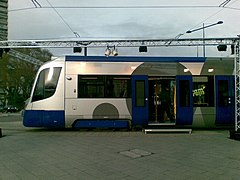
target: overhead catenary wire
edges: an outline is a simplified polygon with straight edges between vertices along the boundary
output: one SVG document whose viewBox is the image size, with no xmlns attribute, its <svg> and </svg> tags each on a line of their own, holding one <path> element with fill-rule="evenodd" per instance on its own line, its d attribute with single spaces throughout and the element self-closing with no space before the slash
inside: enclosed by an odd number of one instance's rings
<svg viewBox="0 0 240 180">
<path fill-rule="evenodd" d="M 51 7 L 46 6 L 42 6 L 36 1 L 38 0 L 32 0 L 33 4 L 35 2 L 39 4 L 42 9 L 50 8 L 54 10 L 66 25 L 75 36 L 75 37 L 79 37 L 79 34 L 74 31 L 71 27 L 61 15 L 57 10 L 58 9 L 160 9 L 158 8 L 165 9 L 172 9 L 177 8 L 181 9 L 188 8 L 222 8 L 215 13 L 211 15 L 190 29 L 193 29 L 219 13 L 225 9 L 225 8 L 237 10 L 240 10 L 240 9 L 231 7 L 226 7 L 227 4 L 231 5 L 237 1 L 239 0 L 236 0 L 231 3 L 229 2 L 232 0 L 226 0 L 219 5 L 146 5 L 122 6 L 54 6 L 48 1 L 50 0 L 46 0 L 50 6 Z M 9 12 L 34 9 L 32 8 L 18 8 L 20 9 L 15 9 L 9 10 Z"/>
<path fill-rule="evenodd" d="M 121 9 L 166 9 L 171 9 L 178 8 L 176 9 L 193 8 L 213 8 L 217 9 L 221 8 L 217 12 L 206 18 L 199 23 L 190 29 L 193 29 L 202 24 L 209 19 L 215 16 L 222 11 L 227 8 L 230 9 L 239 10 L 236 8 L 230 7 L 228 7 L 239 0 L 237 0 L 233 1 L 229 0 L 226 0 L 219 5 L 135 5 L 129 6 L 125 5 L 113 6 L 115 5 L 99 6 L 95 6 L 97 5 L 91 6 L 54 6 L 48 1 L 50 0 L 45 0 L 48 2 L 49 6 L 42 6 L 39 4 L 41 7 L 41 9 L 45 9 L 49 8 L 53 9 L 63 22 L 70 30 L 74 35 L 77 38 L 81 37 L 80 36 L 69 24 L 63 17 L 59 12 L 57 9 L 112 9 L 116 8 Z M 37 9 L 35 8 L 24 8 L 20 9 L 15 9 L 9 10 L 9 12 L 13 11 L 24 10 Z M 38 1 L 36 0 L 32 0 L 33 3 L 38 3 Z M 186 33 L 180 33 L 179 34 L 183 35 Z"/>
<path fill-rule="evenodd" d="M 42 7 L 40 3 L 36 0 L 31 0 L 35 7 L 36 8 L 40 7 L 41 8 Z"/>
<path fill-rule="evenodd" d="M 35 7 L 27 7 L 14 9 L 10 9 L 8 10 L 9 12 L 20 11 L 35 9 L 38 6 L 42 8 L 43 9 L 50 9 L 54 8 L 55 10 L 58 9 L 179 9 L 198 8 L 222 8 L 237 9 L 239 8 L 230 7 L 226 7 L 226 5 L 230 3 L 231 0 L 226 0 L 219 5 L 133 5 L 127 6 L 121 5 L 117 6 L 111 5 L 113 6 L 52 6 L 50 2 L 47 0 L 46 0 L 50 6 L 43 6 L 36 0 L 32 0 L 33 3 Z M 239 0 L 234 0 L 230 5 L 237 1 Z"/>
<path fill-rule="evenodd" d="M 78 33 L 73 30 L 72 28 L 67 22 L 56 9 L 49 1 L 50 0 L 46 0 L 50 6 L 61 19 L 63 22 L 69 29 L 76 37 L 80 37 Z"/>
<path fill-rule="evenodd" d="M 236 0 L 229 4 L 229 3 L 230 1 L 231 0 L 227 0 L 225 1 L 218 6 L 220 9 L 221 7 L 221 9 L 217 11 L 201 21 L 201 22 L 195 25 L 195 26 L 189 29 L 194 29 L 199 26 L 201 25 L 209 19 L 215 16 L 224 10 L 224 9 L 229 8 L 230 10 L 230 7 L 229 6 L 233 4 L 238 1 L 240 0 Z M 227 7 L 225 6 L 228 4 L 230 5 Z M 224 3 L 226 4 L 223 4 Z"/>
<path fill-rule="evenodd" d="M 219 7 L 224 7 L 232 0 L 226 0 L 220 4 Z"/>
<path fill-rule="evenodd" d="M 199 23 L 194 26 L 195 27 L 189 28 L 191 29 L 189 30 L 194 29 L 199 26 L 201 25 L 209 19 L 215 16 L 225 9 L 226 8 L 230 8 L 225 6 L 228 4 L 231 5 L 236 2 L 240 0 L 236 0 L 231 3 L 229 2 L 232 0 L 226 0 L 218 6 L 220 9 L 221 7 L 221 9 L 214 13 L 209 16 L 203 20 Z M 177 39 L 181 37 L 180 36 L 186 35 L 184 34 L 188 31 L 181 33 L 175 37 L 175 40 L 177 36 Z M 171 44 L 171 41 L 168 43 Z"/>
<path fill-rule="evenodd" d="M 54 6 L 55 9 L 181 9 L 198 8 L 219 8 L 219 6 L 203 5 L 166 5 L 135 5 L 133 6 Z M 34 9 L 36 8 L 30 7 L 25 7 L 27 8 L 10 9 L 9 12 L 18 11 L 29 10 Z M 50 6 L 41 6 L 41 8 L 46 9 L 50 9 L 54 7 Z"/>
</svg>

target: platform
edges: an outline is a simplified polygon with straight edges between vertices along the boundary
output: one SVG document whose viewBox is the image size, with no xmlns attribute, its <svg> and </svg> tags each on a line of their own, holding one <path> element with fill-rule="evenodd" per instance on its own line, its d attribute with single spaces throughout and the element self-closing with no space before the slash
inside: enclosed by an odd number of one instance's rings
<svg viewBox="0 0 240 180">
<path fill-rule="evenodd" d="M 25 180 L 52 179 L 57 179 L 61 180 L 66 179 L 74 180 L 83 179 L 96 179 L 113 180 L 117 179 L 134 180 L 144 179 L 148 180 L 161 179 L 187 179 L 216 179 L 223 180 L 228 179 L 239 180 L 239 175 L 240 159 L 238 155 L 239 151 L 239 143 L 233 140 L 229 139 L 229 130 L 216 129 L 208 130 L 194 130 L 192 134 L 156 133 L 145 134 L 141 131 L 126 131 L 98 130 L 53 129 L 47 128 L 27 128 L 22 125 L 22 118 L 20 112 L 19 115 L 0 116 L 0 126 L 3 136 L 0 140 L 0 179 L 5 180 L 15 180 L 20 179 Z"/>
</svg>

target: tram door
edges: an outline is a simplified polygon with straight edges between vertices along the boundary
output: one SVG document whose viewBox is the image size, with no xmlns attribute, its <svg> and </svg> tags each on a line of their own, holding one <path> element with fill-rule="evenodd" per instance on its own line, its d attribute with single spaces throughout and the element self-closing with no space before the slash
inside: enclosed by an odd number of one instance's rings
<svg viewBox="0 0 240 180">
<path fill-rule="evenodd" d="M 149 116 L 148 95 L 148 76 L 144 75 L 136 75 L 132 76 L 132 124 L 133 126 L 140 125 L 147 125 Z"/>
<path fill-rule="evenodd" d="M 177 86 L 176 88 L 177 90 L 176 97 L 177 95 L 177 109 L 176 124 L 179 125 L 191 125 L 193 120 L 193 105 L 192 86 L 192 76 L 177 76 L 176 82 Z"/>
<path fill-rule="evenodd" d="M 176 101 L 175 82 L 175 78 L 159 77 L 149 77 L 149 123 L 175 123 L 175 116 L 176 112 L 175 105 Z"/>
<path fill-rule="evenodd" d="M 215 80 L 216 82 L 216 124 L 219 125 L 227 125 L 234 124 L 234 103 L 234 77 L 232 76 L 216 76 Z"/>
</svg>

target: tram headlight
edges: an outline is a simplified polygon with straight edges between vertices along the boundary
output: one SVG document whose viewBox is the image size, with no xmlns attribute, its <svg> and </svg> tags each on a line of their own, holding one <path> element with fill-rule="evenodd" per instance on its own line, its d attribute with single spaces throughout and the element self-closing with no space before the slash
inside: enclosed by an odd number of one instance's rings
<svg viewBox="0 0 240 180">
<path fill-rule="evenodd" d="M 185 73 L 191 71 L 187 68 L 185 68 L 184 71 Z"/>
<path fill-rule="evenodd" d="M 208 71 L 210 73 L 214 72 L 214 69 L 213 68 L 209 68 Z"/>
</svg>

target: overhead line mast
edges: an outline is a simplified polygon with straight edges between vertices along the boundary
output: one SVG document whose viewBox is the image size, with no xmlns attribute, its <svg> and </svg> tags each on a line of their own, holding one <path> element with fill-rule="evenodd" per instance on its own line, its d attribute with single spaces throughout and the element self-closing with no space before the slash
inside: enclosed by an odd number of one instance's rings
<svg viewBox="0 0 240 180">
<path fill-rule="evenodd" d="M 204 44 L 204 45 L 208 46 L 227 45 L 231 45 L 239 39 L 240 38 L 204 38 L 203 42 L 203 38 L 181 39 L 176 38 L 162 39 L 135 39 L 106 40 L 91 40 L 80 38 L 76 38 L 73 40 L 24 40 L 0 41 L 0 48 L 54 48 L 87 47 L 91 48 L 96 47 L 105 47 L 109 46 L 124 47 L 138 47 L 142 45 L 144 43 L 145 46 L 152 47 L 159 47 L 164 46 L 162 47 L 175 46 L 200 46 Z"/>
<path fill-rule="evenodd" d="M 7 53 L 12 56 L 27 62 L 38 66 L 40 66 L 45 62 L 40 61 L 40 60 L 26 54 L 20 52 L 16 50 L 13 49 Z"/>
</svg>

